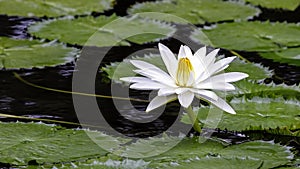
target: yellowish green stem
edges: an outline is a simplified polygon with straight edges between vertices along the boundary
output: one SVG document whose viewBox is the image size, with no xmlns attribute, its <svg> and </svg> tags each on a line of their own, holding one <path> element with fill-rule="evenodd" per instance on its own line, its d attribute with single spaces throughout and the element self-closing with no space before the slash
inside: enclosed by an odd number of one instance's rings
<svg viewBox="0 0 300 169">
<path fill-rule="evenodd" d="M 201 133 L 201 129 L 202 130 L 200 126 L 197 118 L 194 112 L 195 111 L 193 111 L 191 106 L 187 107 L 189 108 L 185 108 L 186 111 L 190 119 L 193 124 L 193 126 L 194 130 L 200 133 Z"/>
<path fill-rule="evenodd" d="M 238 53 L 232 50 L 230 52 L 235 55 L 239 57 L 241 59 L 247 62 L 248 63 L 252 63 L 250 61 Z"/>
<path fill-rule="evenodd" d="M 13 72 L 14 75 L 17 79 L 26 84 L 33 87 L 38 88 L 45 90 L 56 92 L 63 93 L 78 95 L 87 96 L 96 97 L 105 98 L 114 99 L 125 100 L 129 100 L 139 102 L 149 102 L 148 100 L 138 99 L 130 98 L 126 98 L 114 96 L 99 95 L 86 93 L 77 92 L 62 90 L 51 88 L 46 87 L 37 85 L 29 82 L 25 80 L 15 72 Z"/>
</svg>

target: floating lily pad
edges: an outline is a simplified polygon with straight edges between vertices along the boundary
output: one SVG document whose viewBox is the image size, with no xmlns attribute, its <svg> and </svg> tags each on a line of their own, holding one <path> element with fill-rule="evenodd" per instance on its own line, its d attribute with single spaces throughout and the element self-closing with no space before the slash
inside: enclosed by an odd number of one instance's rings
<svg viewBox="0 0 300 169">
<path fill-rule="evenodd" d="M 141 44 L 158 40 L 172 35 L 175 31 L 175 29 L 169 25 L 151 20 L 141 19 L 135 16 L 128 18 L 122 18 L 114 15 L 109 17 L 101 16 L 96 18 L 92 17 L 86 17 L 82 18 L 74 19 L 67 18 L 41 22 L 36 24 L 29 27 L 29 32 L 35 36 L 42 38 L 53 40 L 54 39 L 58 39 L 59 41 L 71 44 L 94 46 L 103 47 L 101 46 L 131 45 L 127 42 Z"/>
<path fill-rule="evenodd" d="M 116 147 L 127 142 L 104 134 L 100 132 L 80 130 L 67 129 L 57 126 L 33 123 L 0 123 L 1 132 L 0 135 L 1 144 L 0 149 L 0 163 L 5 163 L 13 165 L 26 165 L 30 162 L 35 162 L 39 164 L 62 162 L 70 162 L 76 160 L 86 160 L 89 158 L 97 156 L 105 156 L 108 152 L 102 149 L 87 136 L 86 132 L 96 137 L 97 135 L 97 143 L 108 144 Z"/>
<path fill-rule="evenodd" d="M 211 157 L 209 158 L 204 158 L 191 162 L 187 162 L 183 164 L 181 164 L 173 168 L 180 169 L 192 168 L 203 169 L 213 169 L 220 168 L 220 166 L 226 166 L 226 168 L 235 169 L 244 168 L 251 169 L 255 169 L 260 168 L 263 162 L 261 160 L 255 159 L 242 159 L 238 158 L 234 159 L 235 158 L 230 159 L 215 157 Z"/>
<path fill-rule="evenodd" d="M 206 120 L 208 113 L 212 116 L 215 114 L 220 113 L 219 109 L 215 108 L 200 108 L 198 114 L 198 119 L 203 123 L 210 126 L 210 124 L 218 124 L 218 128 L 223 129 L 227 129 L 233 131 L 259 130 L 266 130 L 280 128 L 284 128 L 290 130 L 300 130 L 300 105 L 299 101 L 295 100 L 286 100 L 282 98 L 265 98 L 255 97 L 251 99 L 247 99 L 244 97 L 240 98 L 233 98 L 230 102 L 233 109 L 238 113 L 234 115 L 226 113 L 223 114 L 221 120 L 212 118 L 208 122 Z M 186 118 L 182 121 L 189 122 L 188 117 L 183 117 Z"/>
<path fill-rule="evenodd" d="M 211 139 L 203 143 L 199 143 L 196 138 L 186 138 L 175 147 L 169 151 L 154 157 L 143 159 L 123 159 L 110 154 L 105 158 L 101 157 L 96 159 L 92 159 L 85 162 L 74 162 L 71 164 L 58 164 L 54 167 L 61 168 L 75 168 L 73 167 L 82 168 L 120 168 L 124 169 L 159 168 L 181 168 L 185 167 L 196 168 L 220 168 L 220 166 L 232 166 L 232 168 L 272 168 L 287 164 L 293 158 L 293 154 L 290 150 L 290 148 L 269 142 L 258 141 L 248 142 L 237 145 L 222 144 L 220 140 Z M 142 146 L 142 142 L 137 141 L 136 143 L 126 145 L 126 150 L 134 150 L 137 154 L 145 152 Z M 153 142 L 155 139 L 150 138 L 148 142 Z M 164 145 L 157 145 L 153 144 L 154 148 Z"/>
<path fill-rule="evenodd" d="M 207 36 L 211 43 L 206 45 L 211 45 L 214 47 L 219 47 L 227 49 L 245 51 L 276 51 L 280 50 L 284 47 L 292 47 L 300 45 L 300 39 L 297 37 L 300 37 L 300 25 L 294 24 L 283 23 L 257 22 L 236 22 L 232 23 L 217 24 L 215 27 L 200 30 L 201 32 L 196 31 L 191 35 L 191 39 L 197 42 L 204 43 L 208 43 L 207 39 L 203 37 L 203 33 Z"/>
<path fill-rule="evenodd" d="M 215 22 L 229 20 L 246 20 L 258 14 L 260 11 L 256 8 L 243 4 L 239 2 L 216 0 L 188 0 L 190 1 L 182 0 L 164 0 L 166 1 L 151 2 L 147 2 L 139 4 L 134 5 L 128 12 L 132 14 L 141 13 L 140 15 L 142 16 L 160 20 L 182 23 L 182 20 L 177 18 L 162 14 L 164 13 L 174 15 L 186 20 L 191 23 L 196 24 L 202 24 L 206 22 Z M 160 15 L 150 15 L 146 13 L 143 14 L 142 12 L 158 12 L 163 13 Z"/>
<path fill-rule="evenodd" d="M 300 1 L 298 0 L 283 0 L 285 1 L 279 0 L 245 0 L 246 2 L 250 2 L 250 3 L 255 5 L 259 5 L 263 7 L 270 8 L 279 8 L 291 10 L 295 10 L 300 4 Z"/>
<path fill-rule="evenodd" d="M 279 145 L 266 142 L 262 142 L 258 141 L 245 143 L 237 145 L 232 145 L 227 147 L 219 142 L 215 141 L 209 140 L 203 143 L 199 143 L 196 139 L 186 139 L 181 142 L 175 147 L 169 151 L 158 156 L 153 157 L 149 159 L 152 162 L 149 164 L 149 168 L 163 168 L 178 167 L 187 166 L 188 164 L 193 165 L 193 163 L 199 164 L 198 160 L 205 160 L 209 159 L 213 161 L 201 163 L 197 168 L 205 168 L 214 161 L 217 163 L 222 159 L 224 160 L 228 159 L 228 163 L 232 165 L 236 164 L 235 160 L 243 159 L 246 163 L 248 159 L 254 159 L 258 160 L 256 164 L 262 164 L 262 168 L 270 168 L 284 164 L 289 161 L 287 157 L 291 154 L 289 150 L 285 147 Z M 217 156 L 219 158 L 214 158 Z M 130 149 L 130 146 L 127 147 Z M 147 159 L 144 160 L 147 161 Z M 250 162 L 253 163 L 253 161 Z"/>
<path fill-rule="evenodd" d="M 250 75 L 247 79 L 255 80 L 255 81 L 263 79 L 271 76 L 271 72 L 267 69 L 258 64 L 248 63 L 246 63 L 242 61 L 238 58 L 236 58 L 225 71 L 233 71 L 244 72 Z M 136 69 L 129 61 L 129 59 L 125 59 L 122 63 L 118 62 L 111 63 L 111 65 L 107 65 L 107 66 L 102 68 L 108 75 L 108 77 L 116 82 L 120 82 L 119 78 L 123 77 L 127 77 L 134 76 L 137 74 L 132 71 Z M 166 68 L 162 60 L 160 55 L 156 54 L 152 54 L 150 55 L 146 55 L 143 57 L 133 57 L 133 59 L 142 60 L 150 63 L 157 66 L 158 67 L 165 71 L 166 71 Z"/>
<path fill-rule="evenodd" d="M 68 48 L 60 44 L 54 43 L 56 42 L 43 43 L 39 41 L 33 40 L 20 40 L 12 39 L 4 37 L 0 37 L 0 68 L 14 69 L 23 68 L 30 68 L 37 67 L 41 68 L 47 66 L 53 66 L 66 63 L 74 60 L 77 50 L 78 49 L 72 48 Z"/>
<path fill-rule="evenodd" d="M 265 58 L 274 60 L 274 61 L 282 63 L 289 63 L 287 64 L 293 65 L 300 66 L 300 48 L 288 48 L 283 50 L 272 52 L 263 52 L 259 53 L 260 55 L 261 56 Z"/>
<path fill-rule="evenodd" d="M 41 17 L 45 16 L 49 17 L 53 17 L 69 15 L 76 15 L 89 14 L 92 12 L 102 12 L 111 8 L 111 4 L 112 0 L 90 0 L 86 1 L 62 0 L 64 1 L 56 0 L 0 0 L 0 14 L 4 14 L 12 16 L 26 16 L 30 17 L 34 16 Z"/>
<path fill-rule="evenodd" d="M 256 96 L 263 97 L 275 98 L 279 97 L 283 97 L 287 99 L 296 99 L 300 100 L 300 86 L 295 85 L 293 86 L 288 86 L 284 84 L 280 85 L 277 85 L 273 83 L 269 84 L 265 84 L 261 83 L 253 82 L 246 80 L 240 80 L 242 81 L 234 82 L 235 87 L 236 85 L 236 90 L 226 92 L 226 97 L 230 99 L 231 98 L 244 96 L 248 98 L 252 98 Z"/>
</svg>

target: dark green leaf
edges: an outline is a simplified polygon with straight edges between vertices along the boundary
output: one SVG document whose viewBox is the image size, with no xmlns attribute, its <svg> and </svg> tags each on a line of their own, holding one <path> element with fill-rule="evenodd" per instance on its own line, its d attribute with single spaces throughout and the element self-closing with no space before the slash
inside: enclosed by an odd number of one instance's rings
<svg viewBox="0 0 300 169">
<path fill-rule="evenodd" d="M 192 39 L 198 42 L 203 43 L 209 43 L 207 45 L 211 45 L 214 47 L 219 47 L 227 49 L 245 51 L 275 51 L 280 50 L 284 47 L 291 47 L 300 45 L 300 39 L 297 37 L 300 37 L 300 25 L 295 24 L 281 23 L 260 22 L 238 22 L 218 24 L 214 27 L 207 29 L 202 29 L 201 32 L 195 31 L 191 36 Z M 207 40 L 203 33 L 207 36 L 210 41 L 210 44 Z"/>
<path fill-rule="evenodd" d="M 30 68 L 37 67 L 41 68 L 47 66 L 53 66 L 73 61 L 77 52 L 77 50 L 73 48 L 68 48 L 60 44 L 53 42 L 48 43 L 44 43 L 34 40 L 17 40 L 4 37 L 0 37 L 0 68 L 14 69 L 23 68 Z"/>
<path fill-rule="evenodd" d="M 182 0 L 173 0 L 169 1 L 165 0 L 166 1 L 151 2 L 147 2 L 139 4 L 134 5 L 128 12 L 132 14 L 141 13 L 140 16 L 161 20 L 174 22 L 185 23 L 189 22 L 195 24 L 202 24 L 206 22 L 215 22 L 227 20 L 246 20 L 256 15 L 261 11 L 253 7 L 239 3 L 231 1 L 211 0 L 188 0 L 190 1 Z M 152 13 L 142 13 L 144 12 L 160 12 L 161 14 L 156 15 Z M 170 15 L 166 14 L 172 14 Z"/>
<path fill-rule="evenodd" d="M 251 99 L 247 99 L 244 97 L 242 98 L 235 98 L 230 101 L 231 105 L 237 114 L 234 115 L 226 113 L 223 114 L 221 120 L 217 118 L 210 118 L 207 120 L 208 113 L 211 116 L 218 115 L 220 112 L 218 108 L 207 108 L 203 107 L 199 109 L 198 116 L 199 120 L 203 123 L 209 126 L 214 126 L 211 124 L 218 124 L 217 128 L 223 129 L 227 129 L 233 131 L 258 130 L 266 130 L 280 128 L 284 128 L 290 130 L 300 130 L 300 105 L 299 101 L 293 100 L 285 100 L 282 98 L 277 98 L 273 99 L 269 98 L 263 98 L 255 97 Z M 186 115 L 183 119 L 183 121 L 189 123 L 188 117 Z"/>
<path fill-rule="evenodd" d="M 53 17 L 69 15 L 76 15 L 89 14 L 94 11 L 98 12 L 102 12 L 111 8 L 111 4 L 112 0 L 90 0 L 86 1 L 62 0 L 9 0 L 2 0 L 0 3 L 0 14 L 5 14 L 13 16 L 21 16 L 30 17 L 34 16 L 43 17 L 41 16 Z"/>
<path fill-rule="evenodd" d="M 251 3 L 255 5 L 259 5 L 263 7 L 270 8 L 279 8 L 291 10 L 295 10 L 300 4 L 300 1 L 298 0 L 283 0 L 285 1 L 279 0 L 246 0 L 246 1 Z"/>
<path fill-rule="evenodd" d="M 91 17 L 87 17 L 75 19 L 71 19 L 67 18 L 37 23 L 29 28 L 29 32 L 35 36 L 42 38 L 53 40 L 53 39 L 57 39 L 62 42 L 73 44 L 91 46 L 96 46 L 100 47 L 104 46 L 129 45 L 128 41 L 139 44 L 155 41 L 170 36 L 174 33 L 175 29 L 169 25 L 151 20 L 147 20 L 141 19 L 137 17 L 125 18 L 118 17 L 114 15 L 109 17 L 102 16 L 95 18 Z"/>
<path fill-rule="evenodd" d="M 1 143 L 0 150 L 0 163 L 7 163 L 15 165 L 27 165 L 29 161 L 36 161 L 38 164 L 60 162 L 70 162 L 76 160 L 85 160 L 92 157 L 106 155 L 107 151 L 103 149 L 88 137 L 87 133 L 95 138 L 98 144 L 108 144 L 112 147 L 119 148 L 117 146 L 126 142 L 99 132 L 83 130 L 77 130 L 67 129 L 60 127 L 34 123 L 0 123 L 0 130 L 1 128 L 0 139 Z"/>
</svg>

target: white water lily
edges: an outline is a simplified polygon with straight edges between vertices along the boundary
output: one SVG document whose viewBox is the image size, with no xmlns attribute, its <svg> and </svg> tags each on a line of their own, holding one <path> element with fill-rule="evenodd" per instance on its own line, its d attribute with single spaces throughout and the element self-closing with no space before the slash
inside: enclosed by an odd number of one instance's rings
<svg viewBox="0 0 300 169">
<path fill-rule="evenodd" d="M 139 69 L 133 71 L 145 77 L 125 77 L 120 79 L 127 82 L 133 83 L 129 88 L 141 90 L 158 90 L 158 95 L 151 101 L 146 110 L 148 112 L 165 104 L 171 101 L 178 99 L 180 103 L 184 108 L 188 108 L 191 104 L 195 96 L 196 97 L 205 100 L 227 112 L 232 114 L 236 113 L 230 105 L 226 103 L 223 99 L 217 96 L 214 90 L 226 91 L 235 90 L 235 87 L 229 82 L 234 82 L 248 77 L 247 74 L 238 72 L 222 73 L 221 72 L 228 67 L 231 62 L 235 59 L 235 56 L 226 58 L 216 61 L 216 56 L 219 50 L 218 48 L 206 55 L 206 47 L 201 48 L 193 54 L 191 50 L 188 46 L 181 46 L 178 55 L 178 60 L 175 56 L 167 47 L 162 44 L 159 44 L 159 50 L 163 61 L 167 69 L 167 73 L 154 65 L 140 60 L 131 60 L 130 62 Z"/>
</svg>

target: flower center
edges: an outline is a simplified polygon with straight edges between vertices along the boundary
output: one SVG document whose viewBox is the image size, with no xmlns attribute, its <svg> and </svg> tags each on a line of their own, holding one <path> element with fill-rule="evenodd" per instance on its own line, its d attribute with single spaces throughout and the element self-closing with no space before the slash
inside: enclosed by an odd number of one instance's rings
<svg viewBox="0 0 300 169">
<path fill-rule="evenodd" d="M 177 73 L 176 76 L 176 82 L 178 86 L 185 86 L 185 87 L 190 85 L 192 84 L 188 84 L 190 78 L 193 78 L 194 70 L 192 65 L 189 59 L 187 58 L 181 58 L 178 63 Z"/>
</svg>

